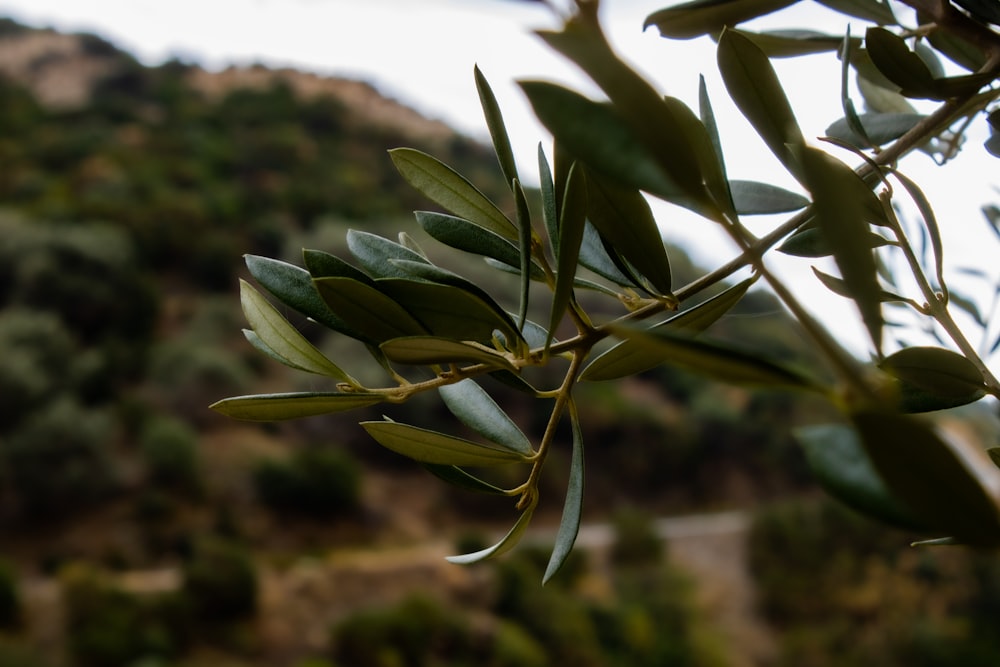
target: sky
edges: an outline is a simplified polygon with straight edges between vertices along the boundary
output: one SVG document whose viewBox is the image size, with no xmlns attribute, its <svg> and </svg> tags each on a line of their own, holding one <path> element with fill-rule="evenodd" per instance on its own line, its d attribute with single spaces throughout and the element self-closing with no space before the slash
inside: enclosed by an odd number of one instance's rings
<svg viewBox="0 0 1000 667">
<path fill-rule="evenodd" d="M 174 57 L 215 70 L 234 64 L 262 64 L 367 80 L 384 93 L 477 139 L 489 140 L 473 79 L 473 66 L 478 64 L 499 98 L 522 172 L 535 173 L 538 141 L 548 142 L 547 132 L 537 123 L 515 82 L 520 79 L 550 79 L 596 96 L 591 82 L 532 35 L 533 29 L 557 27 L 557 21 L 542 4 L 511 0 L 138 0 L 0 0 L 0 13 L 33 26 L 98 34 L 152 66 Z M 641 30 L 645 17 L 672 0 L 603 0 L 602 17 L 611 42 L 627 60 L 665 92 L 696 106 L 699 73 L 705 76 L 727 150 L 730 177 L 763 180 L 798 190 L 727 99 L 715 67 L 714 45 L 707 39 L 678 42 L 661 39 L 656 29 Z M 980 234 L 986 231 L 978 205 L 999 198 L 982 174 L 996 172 L 996 162 L 982 161 L 981 133 L 954 167 L 936 171 L 928 158 L 914 157 L 908 174 L 926 188 L 959 259 L 973 257 L 985 247 Z M 776 67 L 807 137 L 817 137 L 839 114 L 839 64 L 831 54 L 779 61 Z M 829 294 L 812 276 L 807 262 L 778 258 L 777 272 L 804 289 L 807 303 L 851 349 L 864 356 L 867 346 L 863 330 L 846 300 Z M 696 260 L 707 266 L 733 256 L 732 243 L 710 224 L 666 204 L 653 205 L 667 240 L 685 245 Z M 758 24 L 764 27 L 810 27 L 835 33 L 844 31 L 844 19 L 811 2 L 803 2 Z M 763 222 L 749 225 L 753 231 L 765 232 Z"/>
</svg>

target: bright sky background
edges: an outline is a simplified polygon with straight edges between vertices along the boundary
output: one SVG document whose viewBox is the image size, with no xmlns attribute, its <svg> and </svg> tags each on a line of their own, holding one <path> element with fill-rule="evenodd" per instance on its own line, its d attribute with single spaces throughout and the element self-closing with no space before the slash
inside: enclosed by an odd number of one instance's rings
<svg viewBox="0 0 1000 667">
<path fill-rule="evenodd" d="M 0 0 L 0 13 L 33 26 L 97 33 L 152 66 L 174 56 L 213 69 L 257 62 L 370 81 L 385 94 L 484 142 L 488 139 L 472 76 L 473 64 L 479 65 L 499 97 L 523 173 L 535 173 L 537 143 L 548 139 L 514 82 L 518 79 L 553 79 L 589 93 L 595 89 L 570 65 L 551 52 L 531 32 L 532 28 L 556 28 L 556 21 L 541 4 L 503 0 L 39 0 Z M 763 180 L 798 189 L 727 100 L 715 67 L 714 46 L 708 39 L 680 42 L 661 39 L 655 29 L 641 31 L 645 16 L 675 0 L 604 0 L 602 11 L 609 38 L 630 62 L 667 92 L 695 106 L 699 74 L 705 74 L 727 148 L 730 177 Z M 995 172 L 997 161 L 981 156 L 985 130 L 980 129 L 955 167 L 935 171 L 929 158 L 917 157 L 903 164 L 912 178 L 925 187 L 953 244 L 952 253 L 960 259 L 997 251 L 978 212 L 979 205 L 998 197 L 981 174 Z M 778 70 L 807 137 L 817 137 L 839 114 L 839 64 L 832 54 L 779 62 Z M 846 301 L 819 287 L 804 260 L 781 261 L 778 271 L 801 286 L 809 285 L 806 300 L 850 347 L 864 355 L 865 337 Z M 655 208 L 666 237 L 690 248 L 695 259 L 707 265 L 732 256 L 732 244 L 707 222 L 692 218 L 665 204 Z M 840 34 L 845 20 L 814 3 L 803 2 L 765 22 L 771 27 L 809 27 Z M 955 180 L 953 171 L 974 175 Z"/>
</svg>

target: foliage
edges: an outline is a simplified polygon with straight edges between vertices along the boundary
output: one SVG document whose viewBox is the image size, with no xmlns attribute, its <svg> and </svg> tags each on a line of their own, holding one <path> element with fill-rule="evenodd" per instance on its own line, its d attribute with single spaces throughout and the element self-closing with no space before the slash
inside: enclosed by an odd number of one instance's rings
<svg viewBox="0 0 1000 667">
<path fill-rule="evenodd" d="M 184 564 L 182 589 L 189 598 L 195 614 L 203 622 L 210 625 L 222 624 L 247 618 L 256 613 L 258 594 L 258 582 L 255 566 L 249 553 L 238 544 L 220 539 L 205 539 L 198 544 L 191 559 Z"/>
<path fill-rule="evenodd" d="M 140 439 L 140 447 L 150 481 L 159 486 L 176 490 L 197 493 L 201 487 L 199 476 L 197 453 L 197 433 L 184 423 L 175 419 L 160 417 L 151 420 L 145 424 Z"/>
<path fill-rule="evenodd" d="M 142 659 L 168 659 L 175 656 L 183 649 L 187 639 L 184 601 L 173 595 L 144 597 L 129 593 L 116 586 L 102 573 L 81 565 L 68 567 L 61 577 L 67 615 L 67 627 L 69 647 L 74 663 L 80 667 L 124 667 L 135 664 Z"/>
<path fill-rule="evenodd" d="M 756 581 L 765 618 L 772 624 L 780 641 L 778 665 L 905 665 L 994 664 L 1000 657 L 1000 646 L 992 629 L 999 568 L 992 554 L 935 549 L 899 552 L 897 536 L 877 524 L 827 501 L 821 503 L 776 505 L 762 512 L 755 521 L 750 536 L 749 564 Z"/>
<path fill-rule="evenodd" d="M 399 664 L 426 667 L 437 665 L 548 665 L 552 664 L 646 666 L 669 664 L 710 666 L 718 664 L 695 638 L 700 621 L 692 603 L 689 586 L 682 576 L 664 563 L 642 570 L 620 569 L 610 597 L 596 602 L 580 591 L 577 585 L 590 574 L 585 563 L 573 557 L 567 563 L 575 577 L 562 576 L 542 589 L 536 584 L 548 561 L 546 553 L 525 549 L 497 566 L 491 601 L 483 608 L 458 610 L 452 603 L 422 595 L 412 596 L 393 606 L 359 611 L 334 625 L 332 632 L 332 655 L 336 664 L 380 667 Z"/>
<path fill-rule="evenodd" d="M 356 461 L 344 452 L 310 447 L 296 452 L 289 461 L 263 460 L 257 464 L 254 471 L 254 482 L 257 493 L 266 506 L 278 512 L 317 518 L 324 518 L 349 516 L 358 510 L 360 504 L 361 470 Z"/>
<path fill-rule="evenodd" d="M 541 470 L 555 446 L 571 450 L 563 519 L 544 580 L 557 572 L 575 540 L 583 507 L 584 446 L 576 392 L 578 384 L 623 378 L 665 363 L 724 382 L 814 395 L 841 412 L 836 422 L 795 432 L 817 477 L 837 498 L 922 535 L 978 545 L 1000 545 L 1000 474 L 977 445 L 941 434 L 925 415 L 1000 395 L 1000 384 L 954 317 L 955 310 L 974 312 L 969 299 L 950 289 L 939 222 L 924 193 L 899 164 L 904 156 L 919 149 L 943 164 L 953 157 L 968 125 L 994 119 L 1000 69 L 1000 36 L 981 22 L 983 8 L 906 0 L 898 7 L 875 0 L 827 3 L 833 10 L 869 23 L 863 38 L 800 31 L 754 32 L 743 24 L 791 3 L 738 0 L 696 0 L 655 12 L 645 22 L 670 39 L 710 36 L 717 41 L 718 64 L 726 92 L 799 189 L 730 177 L 724 158 L 730 140 L 713 113 L 712 93 L 702 80 L 696 108 L 662 93 L 618 57 L 603 33 L 596 0 L 578 0 L 560 29 L 537 31 L 538 37 L 588 75 L 606 97 L 601 101 L 541 80 L 519 82 L 537 116 L 555 139 L 551 152 L 538 146 L 538 199 L 529 203 L 496 99 L 483 73 L 475 69 L 475 81 L 507 191 L 501 206 L 448 164 L 414 148 L 394 148 L 390 157 L 403 178 L 440 210 L 416 212 L 417 224 L 438 243 L 482 258 L 496 270 L 519 277 L 513 310 L 500 305 L 512 300 L 435 263 L 405 231 L 397 241 L 365 232 L 350 231 L 344 255 L 305 249 L 300 266 L 251 254 L 246 267 L 261 289 L 243 281 L 241 299 L 253 347 L 287 366 L 327 378 L 327 390 L 226 398 L 212 407 L 232 417 L 269 421 L 390 406 L 435 391 L 461 426 L 445 433 L 385 417 L 361 424 L 380 445 L 419 462 L 453 484 L 515 498 L 519 517 L 499 544 L 450 560 L 465 564 L 506 553 L 524 533 L 539 502 Z M 822 362 L 800 367 L 753 348 L 701 334 L 733 309 L 757 282 L 766 285 L 794 317 Z M 821 148 L 805 139 L 771 60 L 817 53 L 840 58 L 842 104 Z M 822 285 L 852 301 L 869 338 L 873 366 L 861 364 L 813 317 L 792 285 L 772 272 L 775 251 L 810 262 L 828 258 L 837 275 L 813 268 Z M 740 253 L 737 258 L 678 286 L 648 196 L 682 207 L 724 230 Z M 356 358 L 329 360 L 271 303 L 271 299 L 367 347 L 372 362 L 386 371 L 384 387 L 356 380 Z M 538 438 L 526 436 L 481 383 L 489 375 L 549 405 L 549 418 Z M 524 483 L 501 489 L 476 476 L 476 468 L 521 466 Z M 765 214 L 786 216 L 763 235 L 749 232 L 747 219 Z M 539 386 L 533 371 L 545 367 L 562 369 L 556 386 Z M 528 319 L 529 300 L 539 301 L 533 281 L 548 289 L 537 323 Z M 618 311 L 584 307 L 583 292 L 605 297 Z M 932 333 L 934 345 L 907 343 L 918 330 Z M 967 73 L 947 74 L 940 62 L 942 55 Z M 930 100 L 926 115 L 909 100 Z M 860 95 L 866 108 L 859 114 L 853 101 Z M 978 317 L 985 337 L 991 323 Z"/>
</svg>

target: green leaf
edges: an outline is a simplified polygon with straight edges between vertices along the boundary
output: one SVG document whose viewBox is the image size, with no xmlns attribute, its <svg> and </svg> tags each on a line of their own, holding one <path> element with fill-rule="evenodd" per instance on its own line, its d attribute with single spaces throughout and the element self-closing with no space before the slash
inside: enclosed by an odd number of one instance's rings
<svg viewBox="0 0 1000 667">
<path fill-rule="evenodd" d="M 904 95 L 911 96 L 922 96 L 933 88 L 933 75 L 924 61 L 906 45 L 904 40 L 889 30 L 877 27 L 871 27 L 867 29 L 865 42 L 868 53 L 874 65 L 885 77 L 901 88 Z"/>
<path fill-rule="evenodd" d="M 498 102 L 487 80 L 477 65 L 474 69 L 474 74 L 477 90 L 496 154 L 506 183 L 510 185 L 514 180 L 518 180 L 516 165 L 510 141 Z"/>
<path fill-rule="evenodd" d="M 430 199 L 455 215 L 470 221 L 502 237 L 513 241 L 517 239 L 517 231 L 514 225 L 495 204 L 465 178 L 435 158 L 417 150 L 406 148 L 398 148 L 390 151 L 391 158 L 404 179 Z"/>
<path fill-rule="evenodd" d="M 274 352 L 277 358 L 295 368 L 330 377 L 354 385 L 358 383 L 326 357 L 317 349 L 294 327 L 256 290 L 247 282 L 240 279 L 241 304 L 245 317 L 262 344 Z"/>
<path fill-rule="evenodd" d="M 550 342 L 565 312 L 573 297 L 573 287 L 578 258 L 583 235 L 587 212 L 587 179 L 581 165 L 574 163 L 571 167 L 567 181 L 559 223 L 559 244 L 557 248 L 557 272 L 553 295 L 546 348 Z"/>
<path fill-rule="evenodd" d="M 869 28 L 866 34 L 867 49 L 872 61 L 881 73 L 887 78 L 900 87 L 902 94 L 908 97 L 942 100 L 974 92 L 991 81 L 993 77 L 992 73 L 985 72 L 953 77 L 936 78 L 930 68 L 918 54 L 910 50 L 903 39 L 891 32 L 882 28 Z"/>
<path fill-rule="evenodd" d="M 881 350 L 883 321 L 881 311 L 882 291 L 878 283 L 875 258 L 869 241 L 870 231 L 865 219 L 865 202 L 858 196 L 876 197 L 855 172 L 846 165 L 811 147 L 800 152 L 805 185 L 813 195 L 815 218 L 825 239 L 830 246 L 848 293 L 855 302 L 876 349 Z"/>
<path fill-rule="evenodd" d="M 817 481 L 831 495 L 859 512 L 904 529 L 924 531 L 927 526 L 892 494 L 877 472 L 854 429 L 837 423 L 796 429 L 795 436 L 805 452 L 806 460 Z"/>
<path fill-rule="evenodd" d="M 667 363 L 707 376 L 716 380 L 738 384 L 808 390 L 825 394 L 826 390 L 820 383 L 797 370 L 762 357 L 758 353 L 742 350 L 716 342 L 692 338 L 690 334 L 663 327 L 641 330 L 624 326 L 612 326 L 611 331 L 616 335 L 651 350 L 657 350 L 667 355 Z"/>
<path fill-rule="evenodd" d="M 377 343 L 394 338 L 426 334 L 426 329 L 403 307 L 371 285 L 347 277 L 325 277 L 315 279 L 313 283 L 328 307 L 357 334 L 352 336 L 371 343 Z"/>
<path fill-rule="evenodd" d="M 1000 511 L 996 494 L 1000 484 L 1000 471 L 990 464 L 988 458 L 978 446 L 961 440 L 942 437 L 924 422 L 910 416 L 873 412 L 859 412 L 852 417 L 863 445 L 876 469 L 890 491 L 895 496 L 932 529 L 955 537 L 960 541 L 976 545 L 995 545 L 1000 543 Z"/>
<path fill-rule="evenodd" d="M 644 29 L 655 25 L 663 37 L 678 39 L 689 39 L 705 35 L 717 35 L 723 28 L 735 25 L 781 9 L 795 3 L 798 0 L 694 0 L 654 12 L 645 19 Z"/>
<path fill-rule="evenodd" d="M 532 227 L 528 203 L 523 188 L 516 178 L 512 183 L 516 207 L 516 220 L 519 232 L 520 278 L 519 304 L 517 321 L 519 326 L 523 326 L 526 320 L 529 307 L 533 241 L 536 237 Z"/>
<path fill-rule="evenodd" d="M 457 466 L 424 463 L 423 467 L 440 479 L 461 489 L 469 491 L 497 495 L 506 495 L 504 490 L 474 476 Z"/>
<path fill-rule="evenodd" d="M 927 116 L 914 113 L 864 113 L 857 116 L 868 138 L 876 145 L 882 145 L 898 138 L 914 127 Z M 850 128 L 849 121 L 843 117 L 826 128 L 826 135 L 860 147 L 864 145 L 862 138 Z"/>
<path fill-rule="evenodd" d="M 445 214 L 423 211 L 418 211 L 414 213 L 418 224 L 431 236 L 447 246 L 470 253 L 493 258 L 510 265 L 517 266 L 520 261 L 520 254 L 517 245 L 506 239 L 466 220 Z"/>
<path fill-rule="evenodd" d="M 382 237 L 374 234 L 350 229 L 347 234 L 347 246 L 360 265 L 374 278 L 405 277 L 409 274 L 400 269 L 392 260 L 407 260 L 426 264 L 430 264 L 423 256 L 404 246 Z"/>
<path fill-rule="evenodd" d="M 477 552 L 462 555 L 445 557 L 447 561 L 457 564 L 471 564 L 499 556 L 509 551 L 520 541 L 530 523 L 534 508 L 532 507 L 522 513 L 518 520 L 508 533 L 495 545 Z"/>
<path fill-rule="evenodd" d="M 541 31 L 537 33 L 547 44 L 577 64 L 604 92 L 633 135 L 644 145 L 670 179 L 701 214 L 714 220 L 722 219 L 719 209 L 704 185 L 713 179 L 702 170 L 714 156 L 702 154 L 697 138 L 688 134 L 690 110 L 678 112 L 681 105 L 669 102 L 645 80 L 616 55 L 601 30 L 594 5 L 573 15 L 561 32 Z"/>
<path fill-rule="evenodd" d="M 346 277 L 370 284 L 374 283 L 367 274 L 341 259 L 326 252 L 312 249 L 303 249 L 303 256 L 305 265 L 312 278 L 329 277 Z M 310 279 L 309 284 L 310 290 L 315 294 L 315 290 Z"/>
<path fill-rule="evenodd" d="M 727 89 L 732 99 L 772 152 L 789 171 L 798 178 L 800 169 L 797 163 L 798 149 L 804 146 L 804 139 L 786 96 L 766 55 L 750 39 L 736 31 L 725 30 L 720 38 L 717 53 L 718 65 Z"/>
<path fill-rule="evenodd" d="M 495 330 L 500 330 L 512 341 L 520 337 L 515 324 L 504 311 L 491 300 L 487 302 L 477 294 L 458 286 L 441 284 L 409 279 L 388 278 L 377 280 L 377 287 L 381 292 L 408 312 L 432 335 L 460 340 L 491 342 Z M 412 331 L 404 335 L 418 335 L 423 332 Z"/>
<path fill-rule="evenodd" d="M 561 568 L 572 550 L 578 534 L 581 520 L 584 491 L 584 456 L 582 432 L 575 403 L 571 401 L 569 405 L 573 438 L 569 480 L 560 522 L 553 549 L 543 577 L 543 584 L 547 583 Z"/>
<path fill-rule="evenodd" d="M 402 455 L 423 463 L 462 466 L 494 466 L 525 461 L 525 457 L 512 451 L 392 421 L 367 421 L 359 423 L 379 444 Z"/>
<path fill-rule="evenodd" d="M 462 290 L 477 298 L 480 303 L 489 307 L 500 321 L 497 328 L 512 335 L 514 339 L 520 338 L 517 326 L 509 314 L 493 300 L 489 293 L 470 281 L 446 269 L 434 265 L 403 260 L 392 260 L 392 262 L 404 270 L 409 277 L 414 279 L 436 283 Z M 510 345 L 514 345 L 513 339 Z"/>
<path fill-rule="evenodd" d="M 672 351 L 638 343 L 631 340 L 624 340 L 594 359 L 581 373 L 580 379 L 586 381 L 602 381 L 624 377 L 645 371 L 667 361 L 671 358 Z M 726 289 L 721 293 L 658 324 L 654 325 L 651 329 L 663 328 L 693 334 L 702 332 L 728 312 L 742 299 L 751 285 L 757 280 L 757 275 Z"/>
<path fill-rule="evenodd" d="M 601 235 L 617 252 L 640 272 L 660 295 L 670 294 L 672 280 L 669 261 L 660 232 L 647 201 L 638 191 L 615 185 L 588 173 L 587 184 L 588 213 L 591 222 Z"/>
<path fill-rule="evenodd" d="M 344 412 L 374 405 L 384 401 L 385 397 L 379 394 L 357 393 L 338 393 L 302 392 L 297 393 L 262 394 L 226 398 L 211 405 L 210 409 L 231 418 L 254 421 L 277 421 Z"/>
<path fill-rule="evenodd" d="M 551 170 L 541 143 L 539 143 L 537 151 L 540 185 L 541 207 L 543 222 L 553 254 L 558 244 L 558 211 L 556 191 Z M 514 265 L 513 261 L 506 263 Z"/>
<path fill-rule="evenodd" d="M 579 264 L 617 285 L 631 287 L 637 287 L 636 282 L 623 273 L 605 249 L 603 240 L 593 224 L 587 221 L 584 227 L 584 232 L 579 255 Z"/>
<path fill-rule="evenodd" d="M 878 364 L 882 370 L 899 379 L 904 380 L 938 396 L 952 398 L 965 397 L 976 394 L 981 398 L 985 393 L 985 384 L 982 374 L 974 364 L 962 355 L 947 349 L 935 347 L 908 347 L 888 356 Z"/>
<path fill-rule="evenodd" d="M 831 291 L 846 298 L 852 298 L 852 293 L 845 281 L 825 273 L 814 267 L 812 267 L 813 272 L 822 283 Z M 907 303 L 915 308 L 919 308 L 919 304 L 913 300 L 889 291 L 880 289 L 878 297 L 881 302 L 898 302 Z"/>
<path fill-rule="evenodd" d="M 480 363 L 513 371 L 517 369 L 509 359 L 496 350 L 480 344 L 430 336 L 410 336 L 391 339 L 384 342 L 379 346 L 385 357 L 394 362 L 413 365 L 425 365 L 459 363 Z"/>
<path fill-rule="evenodd" d="M 609 105 L 592 101 L 575 92 L 548 82 L 522 81 L 518 83 L 525 93 L 541 123 L 554 135 L 556 142 L 589 167 L 607 177 L 632 186 L 693 210 L 699 208 L 670 177 L 654 157 L 652 151 L 628 126 L 618 113 Z"/>
<path fill-rule="evenodd" d="M 816 0 L 820 3 L 837 12 L 865 20 L 880 25 L 893 25 L 897 23 L 896 19 L 889 4 L 883 0 Z"/>
<path fill-rule="evenodd" d="M 754 32 L 739 30 L 744 35 L 760 48 L 770 58 L 776 58 L 795 57 L 839 50 L 843 43 L 843 37 L 821 33 L 809 30 L 781 30 Z M 860 46 L 862 40 L 856 39 L 856 43 Z"/>
<path fill-rule="evenodd" d="M 245 258 L 247 267 L 255 280 L 283 303 L 324 326 L 352 337 L 359 337 L 343 320 L 332 312 L 316 290 L 309 272 L 291 264 L 268 258 L 248 254 Z"/>
<path fill-rule="evenodd" d="M 731 187 L 726 170 L 724 152 L 718 126 L 707 88 L 704 75 L 699 75 L 699 114 L 702 124 L 709 139 L 722 178 L 727 181 L 726 185 Z M 725 204 L 727 209 L 733 209 L 733 200 L 732 193 L 728 192 L 725 196 Z"/>
<path fill-rule="evenodd" d="M 980 48 L 955 34 L 946 28 L 940 26 L 935 29 L 930 30 L 927 39 L 934 48 L 958 65 L 972 72 L 980 71 L 986 63 L 986 55 Z M 923 13 L 918 11 L 917 15 L 921 25 L 932 23 L 924 18 Z"/>
<path fill-rule="evenodd" d="M 456 383 L 439 387 L 438 391 L 449 411 L 464 424 L 492 442 L 502 447 L 529 457 L 535 453 L 530 441 L 518 427 L 481 386 L 471 379 L 467 378 Z"/>
<path fill-rule="evenodd" d="M 809 204 L 809 200 L 801 195 L 776 186 L 761 182 L 742 180 L 732 180 L 729 185 L 737 212 L 742 215 L 772 214 L 790 212 L 805 208 Z"/>
<path fill-rule="evenodd" d="M 797 232 L 791 236 L 777 248 L 778 251 L 788 255 L 812 258 L 833 256 L 833 248 L 827 241 L 821 230 L 815 227 L 807 227 Z M 879 235 L 869 231 L 867 236 L 870 247 L 874 248 L 889 245 L 890 241 Z M 827 279 L 827 274 L 817 275 L 831 289 L 840 295 L 850 297 L 846 290 L 842 291 L 837 287 L 832 286 Z M 833 278 L 832 280 L 841 283 L 838 279 Z M 907 300 L 901 298 L 888 300 Z"/>
</svg>

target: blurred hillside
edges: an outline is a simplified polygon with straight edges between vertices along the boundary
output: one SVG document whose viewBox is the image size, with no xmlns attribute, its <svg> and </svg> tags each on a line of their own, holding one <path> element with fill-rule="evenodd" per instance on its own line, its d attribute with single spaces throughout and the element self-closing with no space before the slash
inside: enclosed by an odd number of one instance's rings
<svg viewBox="0 0 1000 667">
<path fill-rule="evenodd" d="M 723 636 L 741 636 L 706 619 L 705 595 L 672 562 L 644 519 L 650 516 L 754 507 L 780 499 L 814 497 L 815 490 L 789 429 L 821 416 L 826 408 L 777 392 L 755 393 L 720 386 L 667 367 L 622 383 L 590 385 L 580 396 L 588 446 L 587 519 L 613 521 L 618 541 L 596 556 L 582 553 L 563 580 L 541 591 L 536 551 L 475 569 L 442 566 L 440 555 L 477 544 L 510 521 L 510 503 L 457 491 L 365 438 L 355 414 L 260 426 L 224 420 L 206 407 L 226 395 L 325 387 L 262 357 L 244 341 L 237 286 L 245 253 L 299 260 L 304 246 L 342 254 L 350 227 L 391 237 L 404 230 L 435 255 L 442 253 L 413 221 L 412 210 L 431 208 L 395 171 L 385 151 L 405 145 L 430 152 L 465 175 L 503 207 L 511 208 L 492 151 L 358 82 L 258 67 L 213 73 L 176 61 L 149 68 L 95 35 L 65 35 L 0 20 L 0 503 L 0 667 L 170 665 L 386 666 L 451 664 L 520 665 L 760 665 Z M 794 362 L 810 359 L 797 330 L 770 295 L 756 290 L 710 332 Z M 565 446 L 553 453 L 538 528 L 562 505 Z M 538 434 L 545 416 L 522 396 L 498 386 L 496 394 L 528 433 Z M 353 346 L 302 323 L 316 344 L 360 379 L 380 369 L 352 368 Z M 432 400 L 390 407 L 392 418 L 430 424 L 446 415 Z M 475 282 L 497 284 L 505 278 L 464 256 L 449 264 Z M 995 574 L 977 560 L 974 578 L 950 560 L 936 568 L 969 588 Z M 791 601 L 768 589 L 768 612 L 781 630 L 797 612 Z M 758 544 L 779 544 L 792 520 L 775 516 Z M 699 274 L 678 248 L 670 256 L 678 284 Z M 951 604 L 989 610 L 989 598 L 956 595 Z M 773 580 L 782 569 L 755 553 L 754 567 Z M 820 656 L 794 644 L 795 660 Z M 742 555 L 743 533 L 726 547 Z M 817 535 L 809 562 L 827 546 Z M 879 540 L 879 558 L 892 551 Z"/>
</svg>

